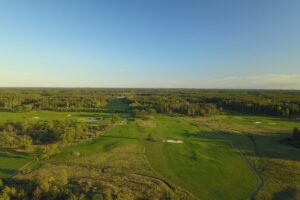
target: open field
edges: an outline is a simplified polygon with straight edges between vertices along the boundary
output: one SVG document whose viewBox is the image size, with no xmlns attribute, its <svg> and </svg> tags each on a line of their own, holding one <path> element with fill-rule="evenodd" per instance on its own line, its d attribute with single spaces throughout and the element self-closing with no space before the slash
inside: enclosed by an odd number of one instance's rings
<svg viewBox="0 0 300 200">
<path fill-rule="evenodd" d="M 35 158 L 35 156 L 29 153 L 22 152 L 13 150 L 13 149 L 4 148 L 0 148 L 0 177 L 8 177 L 16 173 L 18 169 L 22 167 L 26 164 L 28 163 Z"/>
<path fill-rule="evenodd" d="M 112 115 L 107 113 L 96 113 L 74 112 L 63 112 L 43 111 L 34 111 L 30 112 L 17 113 L 11 112 L 0 112 L 0 123 L 3 123 L 13 121 L 19 121 L 26 120 L 30 121 L 43 120 L 77 120 L 89 123 L 97 122 L 98 123 L 106 123 L 110 122 L 111 118 Z M 95 119 L 97 118 L 102 118 L 99 120 Z"/>
<path fill-rule="evenodd" d="M 157 128 L 153 131 L 154 137 L 173 138 L 183 140 L 183 144 L 147 143 L 147 155 L 154 168 L 161 174 L 168 179 L 191 192 L 201 199 L 246 199 L 256 188 L 258 181 L 256 176 L 236 149 L 232 148 L 228 142 L 222 138 L 220 138 L 213 132 L 208 133 L 211 137 L 207 137 L 207 130 L 196 128 L 189 123 L 181 120 L 160 116 L 156 118 Z M 235 186 L 239 185 L 238 190 Z M 240 177 L 244 177 L 243 181 Z M 228 192 L 234 190 L 235 192 Z"/>
<path fill-rule="evenodd" d="M 238 113 L 206 117 L 192 117 L 156 115 L 145 119 L 138 119 L 108 130 L 104 135 L 92 141 L 61 149 L 61 153 L 48 161 L 42 162 L 36 162 L 30 167 L 37 169 L 26 175 L 17 175 L 18 178 L 30 178 L 36 174 L 47 173 L 62 169 L 67 169 L 71 178 L 89 181 L 116 192 L 125 191 L 133 191 L 138 196 L 158 197 L 170 191 L 176 196 L 185 199 L 197 198 L 202 199 L 248 199 L 259 185 L 259 180 L 251 167 L 252 165 L 263 179 L 263 185 L 258 192 L 255 199 L 295 199 L 299 198 L 300 178 L 299 149 L 278 143 L 281 139 L 290 135 L 292 128 L 299 126 L 299 121 L 293 121 L 281 118 L 238 114 Z M 61 119 L 90 120 L 100 116 L 109 121 L 111 114 L 44 112 L 20 113 L 0 113 L 1 118 L 14 121 L 20 120 Z M 0 160 L 0 176 L 5 177 L 14 174 L 16 170 L 35 158 L 33 155 L 8 149 L 1 149 Z M 161 142 L 165 140 L 183 141 L 177 144 Z M 237 149 L 241 151 L 251 163 L 250 167 Z M 150 141 L 146 139 L 150 136 L 156 141 Z M 41 117 L 38 119 L 32 119 L 37 116 Z M 77 157 L 73 152 L 79 153 Z"/>
<path fill-rule="evenodd" d="M 291 137 L 291 132 L 294 127 L 300 127 L 299 120 L 289 120 L 281 118 L 249 115 L 243 115 L 235 113 L 234 115 L 224 115 L 201 118 L 187 118 L 194 124 L 200 127 L 204 126 L 213 131 L 230 140 L 250 161 L 255 167 L 263 180 L 263 185 L 257 194 L 256 199 L 300 199 L 300 156 L 300 150 L 296 148 L 286 145 L 280 143 L 281 138 Z M 258 124 L 254 122 L 262 122 Z"/>
<path fill-rule="evenodd" d="M 76 171 L 76 173 L 69 172 L 75 177 L 98 177 L 102 180 L 106 174 L 123 174 L 123 178 L 119 177 L 119 183 L 115 183 L 108 179 L 107 181 L 121 188 L 122 182 L 126 183 L 124 176 L 136 174 L 148 177 L 155 177 L 159 179 L 168 181 L 170 184 L 183 189 L 191 193 L 199 199 L 214 199 L 218 198 L 227 199 L 233 199 L 248 198 L 258 185 L 258 180 L 255 174 L 247 164 L 241 155 L 225 140 L 212 133 L 213 137 L 207 137 L 205 129 L 201 130 L 184 120 L 166 116 L 158 115 L 152 119 L 156 126 L 145 127 L 135 121 L 131 121 L 127 124 L 113 129 L 94 141 L 63 149 L 61 153 L 49 161 L 50 165 L 46 165 L 37 171 L 42 171 L 51 168 L 60 166 L 71 169 L 83 167 L 90 169 L 88 174 L 85 170 Z M 185 141 L 181 144 L 162 143 L 162 139 L 173 139 Z M 154 142 L 144 140 L 150 132 L 157 139 L 161 140 Z M 74 157 L 71 152 L 79 152 L 80 156 Z M 185 194 L 178 192 L 178 196 Z M 128 189 L 134 189 L 135 185 Z M 236 192 L 227 192 L 232 190 Z M 238 189 L 235 185 L 239 185 Z"/>
</svg>

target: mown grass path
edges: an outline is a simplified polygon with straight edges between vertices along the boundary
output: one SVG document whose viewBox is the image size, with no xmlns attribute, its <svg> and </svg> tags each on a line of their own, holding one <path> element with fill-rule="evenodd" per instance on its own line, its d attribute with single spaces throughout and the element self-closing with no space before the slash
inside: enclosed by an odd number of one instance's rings
<svg viewBox="0 0 300 200">
<path fill-rule="evenodd" d="M 29 153 L 17 151 L 13 149 L 5 148 L 1 148 L 0 151 L 0 177 L 10 177 L 16 174 L 19 170 L 21 168 L 29 162 L 33 160 L 34 159 L 34 155 Z"/>
</svg>

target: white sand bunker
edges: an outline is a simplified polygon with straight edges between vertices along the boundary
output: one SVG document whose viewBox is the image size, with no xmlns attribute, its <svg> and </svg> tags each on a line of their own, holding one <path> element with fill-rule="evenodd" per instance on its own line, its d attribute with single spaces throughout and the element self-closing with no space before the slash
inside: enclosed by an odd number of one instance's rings
<svg viewBox="0 0 300 200">
<path fill-rule="evenodd" d="M 178 144 L 183 143 L 185 143 L 183 141 L 179 140 L 163 140 L 163 142 L 172 143 Z"/>
<path fill-rule="evenodd" d="M 66 115 L 69 117 L 71 117 L 71 114 Z"/>
<path fill-rule="evenodd" d="M 277 125 L 275 124 L 277 123 L 271 122 L 268 124 L 275 125 Z"/>
<path fill-rule="evenodd" d="M 40 117 L 31 117 L 34 119 L 40 119 Z"/>
<path fill-rule="evenodd" d="M 256 121 L 258 122 L 253 122 L 256 124 L 261 124 L 263 122 Z"/>
</svg>

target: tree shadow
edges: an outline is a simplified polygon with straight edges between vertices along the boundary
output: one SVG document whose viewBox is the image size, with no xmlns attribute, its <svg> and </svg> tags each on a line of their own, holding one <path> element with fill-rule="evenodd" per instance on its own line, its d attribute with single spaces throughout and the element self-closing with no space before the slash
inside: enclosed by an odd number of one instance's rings
<svg viewBox="0 0 300 200">
<path fill-rule="evenodd" d="M 199 131 L 193 132 L 186 130 L 185 130 L 182 132 L 182 136 L 186 137 L 184 138 L 197 139 L 223 139 L 225 138 L 220 138 L 220 136 L 216 133 L 218 132 L 210 131 Z"/>
<path fill-rule="evenodd" d="M 99 117 L 103 117 L 103 115 L 97 113 L 93 114 L 92 112 L 92 114 L 88 113 L 82 113 L 77 116 L 81 117 L 85 117 L 92 118 Z"/>
<path fill-rule="evenodd" d="M 0 153 L 8 154 L 12 154 L 12 156 L 18 155 L 19 156 L 27 156 L 28 154 L 28 153 L 15 150 L 16 149 L 8 148 L 0 148 Z M 4 153 L 5 152 L 7 153 Z"/>
<path fill-rule="evenodd" d="M 273 194 L 272 200 L 296 200 L 296 198 L 297 190 L 294 188 L 289 187 L 285 189 L 278 192 L 274 193 Z"/>
<path fill-rule="evenodd" d="M 23 156 L 12 154 L 8 152 L 0 152 L 0 158 L 23 158 Z"/>
<path fill-rule="evenodd" d="M 8 174 L 9 175 L 14 173 L 18 170 L 9 169 L 5 169 L 1 168 L 0 171 L 0 173 L 4 174 Z"/>
<path fill-rule="evenodd" d="M 138 140 L 139 138 L 130 137 L 122 136 L 112 136 L 104 135 L 100 137 L 107 138 L 122 139 L 123 139 Z"/>
<path fill-rule="evenodd" d="M 281 159 L 285 160 L 300 161 L 299 152 L 300 154 L 300 149 L 289 145 L 283 144 L 280 142 L 283 138 L 287 137 L 287 134 L 281 134 L 277 133 L 271 134 L 252 134 L 254 133 L 249 134 L 245 133 L 239 134 L 233 133 L 229 131 L 204 131 L 192 132 L 184 130 L 182 134 L 185 138 L 195 140 L 202 140 L 207 142 L 217 140 L 222 140 L 231 142 L 234 146 L 242 151 L 244 155 L 249 156 L 258 156 L 266 158 Z"/>
</svg>

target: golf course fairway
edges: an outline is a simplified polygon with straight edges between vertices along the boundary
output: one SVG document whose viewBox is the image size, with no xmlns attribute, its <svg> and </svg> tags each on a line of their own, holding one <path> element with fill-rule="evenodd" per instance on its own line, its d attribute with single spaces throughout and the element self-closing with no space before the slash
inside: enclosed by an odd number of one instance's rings
<svg viewBox="0 0 300 200">
<path fill-rule="evenodd" d="M 153 176 L 163 179 L 187 191 L 199 199 L 248 199 L 258 186 L 259 181 L 255 173 L 237 149 L 233 148 L 228 141 L 223 138 L 218 137 L 216 133 L 194 126 L 188 121 L 184 119 L 160 115 L 156 115 L 150 119 L 130 121 L 126 124 L 113 128 L 95 140 L 75 146 L 62 149 L 62 152 L 52 159 L 53 162 L 69 162 L 73 165 L 85 163 L 101 168 L 106 164 L 104 160 L 109 159 L 109 166 L 112 167 L 116 162 L 116 168 L 122 168 L 121 173 L 136 173 Z M 178 144 L 165 142 L 162 140 L 179 140 L 183 142 Z M 75 159 L 71 154 L 74 150 L 82 155 Z M 149 135 L 156 139 L 153 141 L 149 140 Z"/>
</svg>

